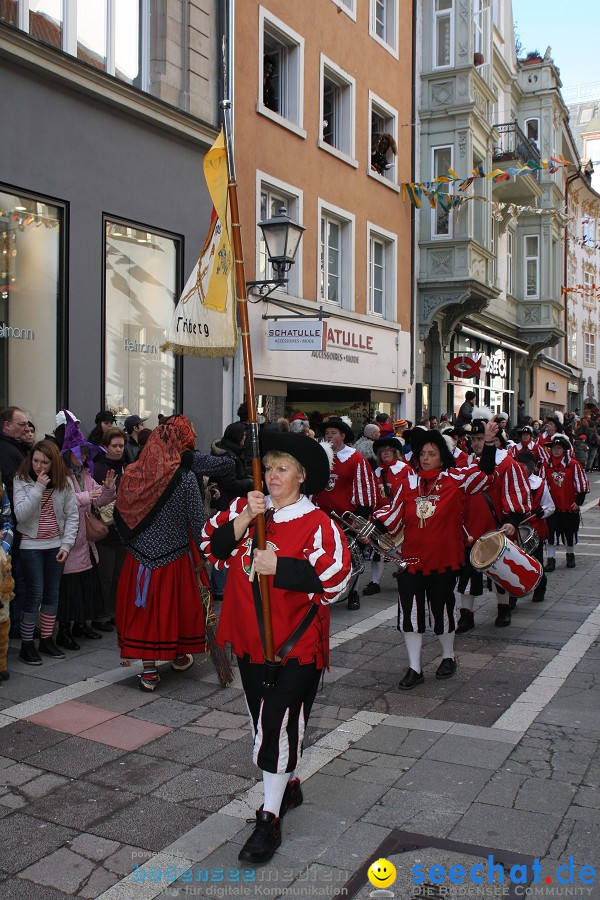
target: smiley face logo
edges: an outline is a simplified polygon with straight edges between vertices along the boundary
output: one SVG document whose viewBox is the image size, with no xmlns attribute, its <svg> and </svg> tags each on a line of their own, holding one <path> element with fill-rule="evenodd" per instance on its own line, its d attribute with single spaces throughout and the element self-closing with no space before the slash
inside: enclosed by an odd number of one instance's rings
<svg viewBox="0 0 600 900">
<path fill-rule="evenodd" d="M 396 878 L 396 870 L 394 865 L 388 860 L 381 858 L 372 863 L 368 870 L 368 878 L 370 883 L 377 888 L 386 888 L 393 884 Z"/>
</svg>

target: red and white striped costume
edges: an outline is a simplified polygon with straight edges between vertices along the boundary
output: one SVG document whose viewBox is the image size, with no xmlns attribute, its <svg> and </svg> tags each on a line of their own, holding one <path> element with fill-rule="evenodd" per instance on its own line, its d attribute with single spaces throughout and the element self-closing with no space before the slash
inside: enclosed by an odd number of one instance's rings
<svg viewBox="0 0 600 900">
<path fill-rule="evenodd" d="M 464 564 L 463 511 L 465 495 L 476 494 L 486 490 L 494 481 L 496 475 L 486 475 L 475 463 L 467 467 L 416 473 L 411 472 L 403 479 L 391 504 L 376 511 L 372 517 L 383 524 L 393 537 L 397 535 L 404 524 L 405 532 L 402 550 L 404 557 L 419 560 L 409 564 L 408 571 L 427 575 L 433 572 L 457 571 Z"/>
<path fill-rule="evenodd" d="M 535 512 L 539 510 L 544 512 L 543 517 L 535 515 L 528 523 L 535 530 L 542 541 L 548 540 L 548 528 L 546 520 L 555 510 L 555 506 L 548 488 L 547 480 L 533 473 L 528 479 L 531 491 L 532 505 L 532 511 Z"/>
<path fill-rule="evenodd" d="M 360 507 L 374 508 L 376 500 L 376 493 L 375 482 L 372 468 L 361 454 L 353 448 L 344 446 L 335 455 L 332 469 L 327 487 L 316 495 L 316 500 L 320 508 L 327 513 L 335 512 L 340 515 L 349 510 L 354 511 Z"/>
<path fill-rule="evenodd" d="M 350 553 L 339 526 L 305 497 L 282 509 L 274 510 L 267 496 L 266 535 L 267 545 L 274 549 L 278 558 L 278 570 L 274 576 L 269 576 L 274 648 L 278 649 L 300 623 L 311 604 L 318 604 L 318 614 L 291 650 L 288 658 L 296 659 L 301 663 L 316 663 L 318 669 L 328 665 L 329 649 L 329 604 L 335 601 L 347 586 L 350 569 Z M 236 656 L 248 655 L 252 663 L 262 663 L 264 658 L 250 578 L 254 525 L 247 530 L 226 559 L 215 557 L 210 541 L 218 528 L 233 520 L 246 506 L 246 498 L 236 498 L 228 509 L 211 518 L 204 527 L 201 549 L 216 568 L 229 568 L 216 640 L 221 646 L 230 643 Z M 321 582 L 322 592 L 315 592 L 310 570 Z M 308 566 L 297 565 L 296 561 L 306 562 Z"/>
<path fill-rule="evenodd" d="M 455 459 L 455 464 L 457 468 L 461 468 L 469 465 L 469 459 L 468 454 L 463 451 L 457 446 L 454 449 L 452 454 Z"/>
<path fill-rule="evenodd" d="M 538 466 L 540 466 L 549 459 L 549 453 L 545 446 L 538 441 L 537 442 L 532 439 L 528 442 L 521 441 L 513 446 L 510 451 L 513 457 L 523 450 L 533 453 L 536 458 Z"/>
<path fill-rule="evenodd" d="M 495 519 L 483 494 L 466 498 L 464 522 L 467 532 L 475 541 L 486 532 L 498 529 L 498 522 L 503 525 L 506 521 L 518 526 L 520 520 L 531 511 L 531 493 L 525 469 L 506 450 L 497 449 L 495 459 L 496 465 L 495 480 L 485 491 L 489 496 L 496 514 Z M 469 460 L 475 459 L 474 454 Z"/>
<path fill-rule="evenodd" d="M 589 492 L 589 482 L 583 467 L 576 459 L 571 459 L 565 454 L 560 458 L 550 457 L 549 461 L 544 465 L 546 480 L 557 512 L 571 512 L 571 507 L 576 501 L 577 495 L 583 495 Z"/>
<path fill-rule="evenodd" d="M 389 504 L 396 494 L 402 481 L 408 473 L 413 471 L 411 466 L 401 460 L 395 460 L 392 465 L 379 466 L 374 472 L 376 485 L 376 507 L 380 508 Z"/>
</svg>

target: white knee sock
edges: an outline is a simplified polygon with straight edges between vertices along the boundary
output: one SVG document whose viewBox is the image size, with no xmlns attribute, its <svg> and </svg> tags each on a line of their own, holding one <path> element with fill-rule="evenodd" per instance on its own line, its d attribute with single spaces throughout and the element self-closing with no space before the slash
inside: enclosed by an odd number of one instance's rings
<svg viewBox="0 0 600 900">
<path fill-rule="evenodd" d="M 501 594 L 499 594 L 496 590 L 496 597 L 498 605 L 509 605 L 509 596 L 507 593 Z"/>
<path fill-rule="evenodd" d="M 465 609 L 473 612 L 474 606 L 474 599 L 473 595 L 469 594 L 460 594 L 460 609 Z"/>
<path fill-rule="evenodd" d="M 411 669 L 420 674 L 422 670 L 421 665 L 422 634 L 413 632 L 406 632 L 403 634 L 409 659 L 409 665 Z"/>
<path fill-rule="evenodd" d="M 548 544 L 547 547 L 547 555 L 549 559 L 555 558 L 555 545 Z"/>
<path fill-rule="evenodd" d="M 262 810 L 274 813 L 277 817 L 279 814 L 282 800 L 289 778 L 288 772 L 279 774 L 263 771 L 264 802 Z"/>
<path fill-rule="evenodd" d="M 377 584 L 379 584 L 383 573 L 384 563 L 381 559 L 380 561 L 371 561 L 371 581 Z"/>
<path fill-rule="evenodd" d="M 454 660 L 454 631 L 447 634 L 437 635 L 442 648 L 442 655 L 444 659 L 449 658 Z"/>
</svg>

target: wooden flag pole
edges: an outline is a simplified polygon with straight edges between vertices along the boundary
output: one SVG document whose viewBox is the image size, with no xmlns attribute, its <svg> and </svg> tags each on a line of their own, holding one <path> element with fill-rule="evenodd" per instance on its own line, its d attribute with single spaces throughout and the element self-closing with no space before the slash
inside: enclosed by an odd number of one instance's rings
<svg viewBox="0 0 600 900">
<path fill-rule="evenodd" d="M 228 193 L 230 209 L 236 285 L 236 293 L 240 319 L 248 417 L 250 426 L 253 484 L 254 490 L 262 491 L 262 476 L 255 395 L 244 264 L 234 159 L 231 137 L 231 101 L 227 99 L 220 103 L 223 111 L 225 142 L 228 166 Z M 264 628 L 265 648 L 265 661 L 273 666 L 279 664 L 274 652 L 269 585 L 267 575 L 258 575 L 259 580 Z M 263 551 L 266 547 L 265 520 L 262 513 L 256 519 L 257 548 Z"/>
</svg>

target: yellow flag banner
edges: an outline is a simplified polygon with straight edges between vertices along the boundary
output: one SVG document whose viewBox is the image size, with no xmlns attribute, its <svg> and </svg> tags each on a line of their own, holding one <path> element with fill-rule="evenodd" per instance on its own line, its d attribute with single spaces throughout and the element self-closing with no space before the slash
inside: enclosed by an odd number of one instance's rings
<svg viewBox="0 0 600 900">
<path fill-rule="evenodd" d="M 162 350 L 170 350 L 176 354 L 209 357 L 234 356 L 237 344 L 237 332 L 233 270 L 233 254 L 228 229 L 228 209 L 227 200 L 228 178 L 227 161 L 223 129 L 204 159 L 204 174 L 213 206 L 210 226 L 198 262 L 190 275 L 175 310 Z"/>
</svg>

